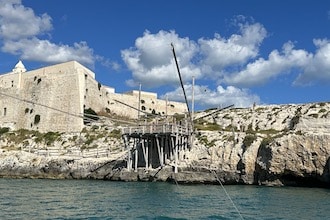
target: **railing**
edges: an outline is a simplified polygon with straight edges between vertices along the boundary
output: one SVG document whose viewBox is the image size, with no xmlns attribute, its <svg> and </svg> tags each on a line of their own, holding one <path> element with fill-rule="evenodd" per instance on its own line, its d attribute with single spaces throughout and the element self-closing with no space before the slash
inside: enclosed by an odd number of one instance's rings
<svg viewBox="0 0 330 220">
<path fill-rule="evenodd" d="M 142 125 L 133 127 L 126 127 L 122 129 L 122 133 L 125 134 L 143 134 L 150 133 L 148 134 L 165 133 L 177 133 L 186 134 L 188 135 L 190 130 L 188 126 L 179 125 L 175 124 L 150 124 L 146 125 Z"/>
<path fill-rule="evenodd" d="M 111 154 L 116 154 L 119 152 L 111 152 L 110 149 L 106 148 L 102 148 L 84 149 L 59 149 L 55 147 L 50 147 L 46 149 L 31 149 L 30 151 L 27 149 L 21 149 L 24 151 L 36 154 L 42 156 L 56 157 L 61 156 L 66 156 L 77 159 L 84 158 L 103 158 L 110 157 Z"/>
</svg>

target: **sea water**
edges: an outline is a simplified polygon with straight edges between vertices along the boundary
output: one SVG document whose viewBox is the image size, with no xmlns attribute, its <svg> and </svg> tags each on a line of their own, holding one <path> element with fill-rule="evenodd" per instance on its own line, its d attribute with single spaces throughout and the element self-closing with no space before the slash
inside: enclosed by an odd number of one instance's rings
<svg viewBox="0 0 330 220">
<path fill-rule="evenodd" d="M 97 180 L 58 180 L 36 179 L 0 179 L 0 219 L 283 219 L 287 220 L 292 219 L 330 219 L 330 190 L 319 188 L 271 187 L 233 185 L 225 185 L 223 189 L 220 185 L 180 185 L 168 183 L 152 182 L 117 182 Z"/>
</svg>

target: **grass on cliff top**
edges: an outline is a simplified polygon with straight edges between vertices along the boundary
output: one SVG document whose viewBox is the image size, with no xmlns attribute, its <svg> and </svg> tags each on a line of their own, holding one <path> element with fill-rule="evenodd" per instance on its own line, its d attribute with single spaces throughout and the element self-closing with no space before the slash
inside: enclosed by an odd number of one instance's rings
<svg viewBox="0 0 330 220">
<path fill-rule="evenodd" d="M 202 119 L 198 120 L 194 125 L 195 129 L 200 130 L 216 131 L 221 129 L 220 125 L 219 125 L 215 123 L 211 123 Z"/>
<path fill-rule="evenodd" d="M 24 143 L 25 140 L 30 139 L 34 139 L 36 143 L 40 143 L 43 142 L 49 145 L 58 140 L 61 135 L 61 134 L 57 132 L 53 132 L 41 133 L 39 131 L 23 129 L 20 129 L 16 131 L 9 131 L 9 130 L 5 133 L 0 133 L 3 135 L 0 135 L 2 138 L 6 138 L 9 142 L 16 143 L 14 144 Z M 6 130 L 1 129 L 3 131 L 2 132 L 7 130 L 5 129 Z"/>
</svg>

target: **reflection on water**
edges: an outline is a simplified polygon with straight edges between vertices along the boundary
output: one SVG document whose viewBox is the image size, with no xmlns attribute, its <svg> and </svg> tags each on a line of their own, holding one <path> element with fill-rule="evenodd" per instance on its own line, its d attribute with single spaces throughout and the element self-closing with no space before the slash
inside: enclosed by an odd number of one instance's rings
<svg viewBox="0 0 330 220">
<path fill-rule="evenodd" d="M 118 182 L 87 180 L 66 180 L 0 179 L 0 191 L 1 195 L 0 206 L 0 219 L 239 219 L 239 215 L 221 187 L 214 185 L 176 185 L 167 183 L 133 182 Z M 245 219 L 327 219 L 330 214 L 330 189 L 282 187 L 234 186 L 225 186 L 226 190 Z"/>
</svg>

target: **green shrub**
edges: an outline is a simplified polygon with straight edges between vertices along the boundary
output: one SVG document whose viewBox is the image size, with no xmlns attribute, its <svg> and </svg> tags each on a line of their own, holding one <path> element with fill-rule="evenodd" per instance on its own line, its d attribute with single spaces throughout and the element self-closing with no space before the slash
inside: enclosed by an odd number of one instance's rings
<svg viewBox="0 0 330 220">
<path fill-rule="evenodd" d="M 327 111 L 326 109 L 321 109 L 320 108 L 319 113 L 323 113 Z"/>
<path fill-rule="evenodd" d="M 243 144 L 245 148 L 249 147 L 257 138 L 257 137 L 258 136 L 249 134 L 247 135 L 246 135 L 243 141 Z"/>
<path fill-rule="evenodd" d="M 267 135 L 278 134 L 280 131 L 273 129 L 269 129 L 265 130 L 260 130 L 259 133 L 266 134 Z"/>
<path fill-rule="evenodd" d="M 216 140 L 215 139 L 211 141 L 208 140 L 207 136 L 197 136 L 198 139 L 200 143 L 209 148 L 210 147 L 216 146 L 215 145 Z"/>
<path fill-rule="evenodd" d="M 40 133 L 36 135 L 36 137 L 35 142 L 38 143 L 44 142 L 45 144 L 49 146 L 50 145 L 56 141 L 61 135 L 60 133 L 56 132 L 48 132 L 44 134 L 42 134 Z"/>
<path fill-rule="evenodd" d="M 307 116 L 311 117 L 318 118 L 318 114 L 314 113 L 316 114 L 310 114 Z"/>
<path fill-rule="evenodd" d="M 220 126 L 219 125 L 215 123 L 211 123 L 202 121 L 199 121 L 203 123 L 201 123 L 195 124 L 195 128 L 198 130 L 206 130 L 213 131 L 220 130 Z"/>
<path fill-rule="evenodd" d="M 267 137 L 263 139 L 260 145 L 260 147 L 265 147 L 272 143 L 274 139 L 271 137 Z"/>
<path fill-rule="evenodd" d="M 86 145 L 90 145 L 96 138 L 94 135 L 90 135 L 92 136 L 89 136 L 87 140 L 85 142 Z"/>
<path fill-rule="evenodd" d="M 115 129 L 111 131 L 109 135 L 109 137 L 113 138 L 120 139 L 122 134 L 121 135 L 121 130 L 119 129 Z"/>
<path fill-rule="evenodd" d="M 7 127 L 3 127 L 1 128 L 0 129 L 0 136 L 5 133 L 7 133 L 10 129 Z"/>
</svg>

